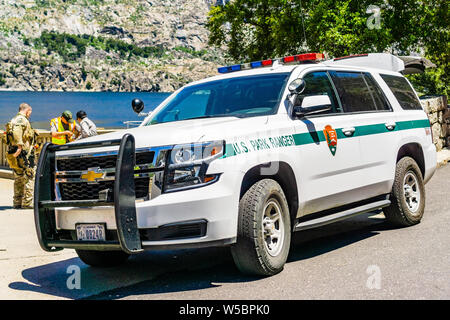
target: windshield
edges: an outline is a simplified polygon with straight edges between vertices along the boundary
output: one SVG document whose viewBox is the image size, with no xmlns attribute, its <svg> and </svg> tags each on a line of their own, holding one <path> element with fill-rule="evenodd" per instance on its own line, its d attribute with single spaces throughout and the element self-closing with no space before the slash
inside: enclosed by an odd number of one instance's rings
<svg viewBox="0 0 450 320">
<path fill-rule="evenodd" d="M 274 74 L 240 77 L 214 81 L 186 87 L 177 94 L 174 98 L 169 101 L 167 105 L 151 118 L 152 119 L 146 125 L 199 118 L 220 117 L 228 116 L 243 117 L 267 115 L 276 113 L 279 102 L 286 82 L 290 73 L 278 73 Z"/>
</svg>

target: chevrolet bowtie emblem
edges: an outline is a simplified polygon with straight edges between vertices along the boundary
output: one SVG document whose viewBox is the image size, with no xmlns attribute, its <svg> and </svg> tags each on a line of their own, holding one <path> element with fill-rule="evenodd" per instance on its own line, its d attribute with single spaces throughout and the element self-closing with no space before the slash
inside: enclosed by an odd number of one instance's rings
<svg viewBox="0 0 450 320">
<path fill-rule="evenodd" d="M 100 168 L 96 167 L 98 168 L 89 168 L 87 173 L 81 175 L 81 178 L 88 181 L 89 182 L 94 182 L 98 180 L 98 179 L 102 179 L 105 175 L 105 171 L 104 173 Z"/>
</svg>

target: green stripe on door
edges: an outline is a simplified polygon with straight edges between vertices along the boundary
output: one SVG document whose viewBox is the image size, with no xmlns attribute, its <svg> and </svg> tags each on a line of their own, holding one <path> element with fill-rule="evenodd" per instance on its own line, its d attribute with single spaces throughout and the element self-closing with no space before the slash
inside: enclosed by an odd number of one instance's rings
<svg viewBox="0 0 450 320">
<path fill-rule="evenodd" d="M 430 127 L 429 119 L 421 119 L 419 120 L 414 120 L 402 121 L 396 122 L 396 126 L 394 130 L 391 131 L 387 129 L 384 123 L 379 124 L 375 124 L 360 126 L 355 126 L 355 132 L 352 136 L 348 137 L 343 133 L 342 128 L 335 129 L 337 134 L 338 139 L 343 139 L 363 136 L 384 133 L 405 130 Z M 292 135 L 294 140 L 295 146 L 305 145 L 307 144 L 318 143 L 326 141 L 323 131 L 314 131 L 310 132 L 302 133 Z M 226 144 L 226 148 L 224 156 L 222 158 L 230 157 L 236 155 L 232 144 Z"/>
<path fill-rule="evenodd" d="M 430 123 L 428 119 L 420 119 L 422 120 L 417 120 L 403 121 L 397 122 L 397 125 L 396 130 L 406 130 L 410 129 L 423 128 L 430 127 Z"/>
<path fill-rule="evenodd" d="M 382 124 L 376 124 L 361 126 L 356 126 L 354 135 L 350 137 L 366 136 L 367 135 L 378 134 L 382 133 L 389 132 L 386 127 L 384 123 Z"/>
</svg>

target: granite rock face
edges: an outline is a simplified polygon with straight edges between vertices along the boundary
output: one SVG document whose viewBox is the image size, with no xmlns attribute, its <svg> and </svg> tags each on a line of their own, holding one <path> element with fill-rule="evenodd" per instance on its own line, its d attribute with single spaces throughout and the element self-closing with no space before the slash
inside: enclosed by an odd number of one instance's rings
<svg viewBox="0 0 450 320">
<path fill-rule="evenodd" d="M 4 0 L 0 0 L 0 90 L 33 90 L 96 91 L 100 90 L 117 91 L 172 91 L 189 82 L 216 74 L 217 66 L 223 64 L 223 55 L 220 50 L 208 47 L 207 13 L 215 1 L 208 0 Z M 35 40 L 44 32 L 64 33 L 81 37 L 85 35 L 118 40 L 138 48 L 150 47 L 161 48 L 164 53 L 158 56 L 149 56 L 121 55 L 118 51 L 106 50 L 100 46 L 88 46 L 83 55 L 74 59 L 65 59 L 56 51 L 38 45 Z"/>
</svg>

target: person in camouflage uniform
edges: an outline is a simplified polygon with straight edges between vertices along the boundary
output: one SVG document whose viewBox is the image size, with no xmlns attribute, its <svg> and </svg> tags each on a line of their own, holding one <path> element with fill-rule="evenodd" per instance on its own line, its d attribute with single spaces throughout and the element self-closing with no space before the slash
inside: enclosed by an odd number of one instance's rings
<svg viewBox="0 0 450 320">
<path fill-rule="evenodd" d="M 31 106 L 23 102 L 19 107 L 19 113 L 7 124 L 7 135 L 9 132 L 8 143 L 8 150 L 7 159 L 11 169 L 13 169 L 14 177 L 14 189 L 13 208 L 17 208 L 29 209 L 33 208 L 33 195 L 35 172 L 34 155 L 36 133 L 31 126 L 29 119 L 32 112 Z"/>
</svg>

